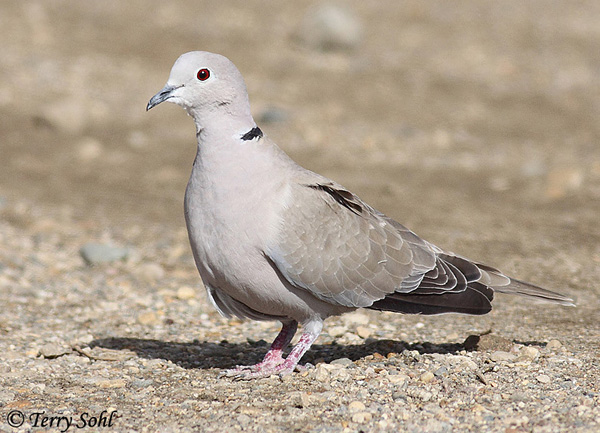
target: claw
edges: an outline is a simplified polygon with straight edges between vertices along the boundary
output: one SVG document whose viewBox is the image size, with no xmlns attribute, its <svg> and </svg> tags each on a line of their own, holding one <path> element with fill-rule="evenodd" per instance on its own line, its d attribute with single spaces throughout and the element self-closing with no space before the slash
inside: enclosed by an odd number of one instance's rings
<svg viewBox="0 0 600 433">
<path fill-rule="evenodd" d="M 252 371 L 255 366 L 241 366 L 239 365 L 232 369 L 230 369 L 224 370 L 220 372 L 218 377 L 220 378 L 225 377 L 235 377 L 241 374 L 243 374 L 247 372 Z"/>
<path fill-rule="evenodd" d="M 258 364 L 251 366 L 243 366 L 228 370 L 223 371 L 220 375 L 220 377 L 230 377 L 237 381 L 240 380 L 248 380 L 269 377 L 273 375 L 277 375 L 280 377 L 286 376 L 292 374 L 296 366 L 283 362 L 278 364 Z"/>
</svg>

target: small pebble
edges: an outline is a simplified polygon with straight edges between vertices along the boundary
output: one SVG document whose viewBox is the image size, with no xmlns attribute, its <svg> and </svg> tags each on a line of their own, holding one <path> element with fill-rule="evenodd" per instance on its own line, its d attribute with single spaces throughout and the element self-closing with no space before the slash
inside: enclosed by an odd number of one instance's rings
<svg viewBox="0 0 600 433">
<path fill-rule="evenodd" d="M 101 388 L 121 388 L 125 387 L 127 383 L 125 380 L 121 379 L 111 379 L 107 380 L 102 380 L 97 382 L 97 386 Z"/>
<path fill-rule="evenodd" d="M 361 424 L 371 421 L 372 417 L 372 414 L 368 412 L 359 412 L 352 415 L 352 421 L 356 423 Z"/>
<path fill-rule="evenodd" d="M 177 289 L 177 298 L 182 300 L 186 300 L 193 299 L 196 295 L 196 291 L 191 287 L 187 286 L 183 286 Z"/>
<path fill-rule="evenodd" d="M 439 377 L 444 375 L 447 374 L 448 370 L 446 367 L 442 366 L 443 367 L 438 368 L 434 373 L 435 376 Z"/>
<path fill-rule="evenodd" d="M 326 331 L 329 335 L 335 338 L 337 338 L 341 337 L 347 332 L 347 328 L 343 326 L 333 326 L 329 328 Z"/>
<path fill-rule="evenodd" d="M 311 404 L 311 400 L 310 395 L 306 392 L 297 392 L 295 396 L 294 395 L 295 406 L 305 408 L 310 406 Z M 290 376 L 283 376 L 286 377 L 292 377 Z"/>
<path fill-rule="evenodd" d="M 555 351 L 561 348 L 562 347 L 562 343 L 558 340 L 555 339 L 551 340 L 547 343 L 546 348 L 548 350 Z"/>
<path fill-rule="evenodd" d="M 143 325 L 155 325 L 159 323 L 158 317 L 155 312 L 149 311 L 148 312 L 144 312 L 138 315 L 138 322 Z"/>
<path fill-rule="evenodd" d="M 478 370 L 478 365 L 472 359 L 466 356 L 460 355 L 455 355 L 448 358 L 448 363 L 453 366 L 455 366 L 459 369 Z"/>
<path fill-rule="evenodd" d="M 47 359 L 53 359 L 64 355 L 71 352 L 71 349 L 55 343 L 48 343 L 41 347 L 39 351 L 40 355 Z"/>
<path fill-rule="evenodd" d="M 133 387 L 140 388 L 145 388 L 151 386 L 154 382 L 153 380 L 149 379 L 136 379 L 138 380 L 134 380 L 131 384 Z"/>
<path fill-rule="evenodd" d="M 341 365 L 345 367 L 354 367 L 355 365 L 353 361 L 348 358 L 339 358 L 334 360 L 329 364 L 336 365 Z"/>
<path fill-rule="evenodd" d="M 391 374 L 387 376 L 387 381 L 392 384 L 397 385 L 403 384 L 407 382 L 410 378 L 406 375 L 402 374 Z"/>
<path fill-rule="evenodd" d="M 541 374 L 535 377 L 541 383 L 546 384 L 551 382 L 551 378 L 547 375 L 545 374 Z"/>
<path fill-rule="evenodd" d="M 327 368 L 322 364 L 316 367 L 314 375 L 316 380 L 320 382 L 325 382 L 329 380 L 330 376 L 330 374 Z"/>
<path fill-rule="evenodd" d="M 431 392 L 424 389 L 420 386 L 416 387 L 415 386 L 411 386 L 407 388 L 406 393 L 409 396 L 420 400 L 425 402 L 430 401 L 433 395 Z"/>
<path fill-rule="evenodd" d="M 361 412 L 366 410 L 366 406 L 360 401 L 352 401 L 348 406 L 349 411 L 354 412 Z"/>
<path fill-rule="evenodd" d="M 28 349 L 25 353 L 26 356 L 30 358 L 34 358 L 40 355 L 40 350 L 38 349 Z"/>
<path fill-rule="evenodd" d="M 525 346 L 519 351 L 518 358 L 519 361 L 532 361 L 536 359 L 539 355 L 539 350 L 536 348 L 532 346 Z"/>
<path fill-rule="evenodd" d="M 130 252 L 129 248 L 124 248 L 113 246 L 108 244 L 90 243 L 86 243 L 80 250 L 80 254 L 87 264 L 92 265 L 113 262 L 123 260 L 129 256 Z"/>
<path fill-rule="evenodd" d="M 358 326 L 356 329 L 356 334 L 360 337 L 364 339 L 365 339 L 369 338 L 372 334 L 372 330 L 364 326 Z"/>
<path fill-rule="evenodd" d="M 420 381 L 426 383 L 428 383 L 435 379 L 435 377 L 434 373 L 428 371 L 428 372 L 423 373 L 420 377 Z"/>
<path fill-rule="evenodd" d="M 482 335 L 470 335 L 463 344 L 466 350 L 489 351 L 500 351 L 509 352 L 513 346 L 513 342 L 503 337 L 492 334 L 484 334 Z"/>
<path fill-rule="evenodd" d="M 495 351 L 490 354 L 490 359 L 495 362 L 507 362 L 514 361 L 517 357 L 517 356 L 511 353 L 506 352 L 502 351 Z"/>
</svg>

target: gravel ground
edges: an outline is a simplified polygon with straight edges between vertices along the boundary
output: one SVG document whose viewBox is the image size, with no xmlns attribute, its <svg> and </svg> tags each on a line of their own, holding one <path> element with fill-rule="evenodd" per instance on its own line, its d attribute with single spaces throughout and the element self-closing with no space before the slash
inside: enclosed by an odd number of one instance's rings
<svg viewBox="0 0 600 433">
<path fill-rule="evenodd" d="M 168 231 L 150 225 L 129 227 L 125 230 L 108 229 L 74 221 L 64 209 L 41 208 L 25 202 L 4 203 L 0 225 L 0 288 L 4 302 L 0 328 L 0 397 L 3 420 L 0 431 L 11 432 L 10 423 L 26 417 L 19 431 L 35 431 L 49 417 L 74 417 L 71 429 L 88 425 L 105 413 L 104 421 L 117 431 L 300 431 L 331 432 L 356 431 L 496 431 L 513 432 L 596 431 L 600 426 L 600 400 L 598 326 L 582 328 L 577 324 L 597 319 L 598 301 L 584 302 L 578 309 L 549 306 L 523 305 L 512 297 L 500 298 L 497 309 L 488 316 L 477 318 L 462 316 L 417 317 L 361 311 L 328 320 L 324 333 L 305 358 L 308 368 L 291 376 L 243 382 L 218 377 L 221 369 L 259 361 L 278 329 L 276 324 L 225 320 L 212 310 L 199 286 L 183 229 Z M 92 240 L 110 248 L 127 247 L 126 259 L 91 266 L 81 257 L 81 248 Z M 68 428 L 65 419 L 55 430 Z"/>
<path fill-rule="evenodd" d="M 343 17 L 314 8 L 311 0 L 290 2 L 252 1 L 145 0 L 93 2 L 23 0 L 2 3 L 0 17 L 4 37 L 0 71 L 0 432 L 29 431 L 194 431 L 355 432 L 359 431 L 460 432 L 596 432 L 600 430 L 600 232 L 597 225 L 600 212 L 600 7 L 596 0 L 571 3 L 536 1 L 347 1 Z M 166 106 L 145 114 L 146 101 L 163 86 L 175 57 L 193 48 L 221 52 L 232 59 L 245 76 L 260 127 L 301 163 L 344 184 L 369 202 L 434 243 L 577 299 L 576 309 L 529 302 L 499 295 L 490 315 L 420 317 L 363 311 L 327 320 L 324 332 L 304 358 L 310 367 L 289 377 L 240 382 L 218 377 L 221 369 L 259 361 L 278 331 L 277 324 L 224 320 L 209 306 L 192 260 L 183 223 L 182 196 L 195 150 L 194 126 L 180 109 Z M 342 24 L 341 33 L 328 34 L 319 23 L 322 18 Z M 301 29 L 308 29 L 315 38 L 303 38 Z"/>
</svg>

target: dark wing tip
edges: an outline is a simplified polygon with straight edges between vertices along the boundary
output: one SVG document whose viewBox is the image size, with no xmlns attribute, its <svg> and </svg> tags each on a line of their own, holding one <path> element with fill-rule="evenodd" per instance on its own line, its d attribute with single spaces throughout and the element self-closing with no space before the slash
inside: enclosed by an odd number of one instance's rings
<svg viewBox="0 0 600 433">
<path fill-rule="evenodd" d="M 476 283 L 471 283 L 463 291 L 457 292 L 448 292 L 440 294 L 393 293 L 380 300 L 375 302 L 368 308 L 372 309 L 410 314 L 418 314 L 431 315 L 449 313 L 455 313 L 475 315 L 482 315 L 491 311 L 492 307 L 491 302 L 493 298 L 493 290 L 483 285 Z"/>
</svg>

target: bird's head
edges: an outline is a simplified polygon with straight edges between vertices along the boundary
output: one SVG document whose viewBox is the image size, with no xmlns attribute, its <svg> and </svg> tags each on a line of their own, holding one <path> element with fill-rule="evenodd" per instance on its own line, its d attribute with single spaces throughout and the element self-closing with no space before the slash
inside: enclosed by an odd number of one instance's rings
<svg viewBox="0 0 600 433">
<path fill-rule="evenodd" d="M 250 116 L 250 111 L 246 87 L 242 75 L 231 61 L 225 57 L 217 54 L 199 51 L 184 53 L 178 58 L 173 66 L 167 83 L 148 103 L 146 109 L 149 110 L 164 101 L 172 102 L 183 107 L 193 116 L 197 123 L 212 113 L 227 114 L 240 117 Z"/>
</svg>

